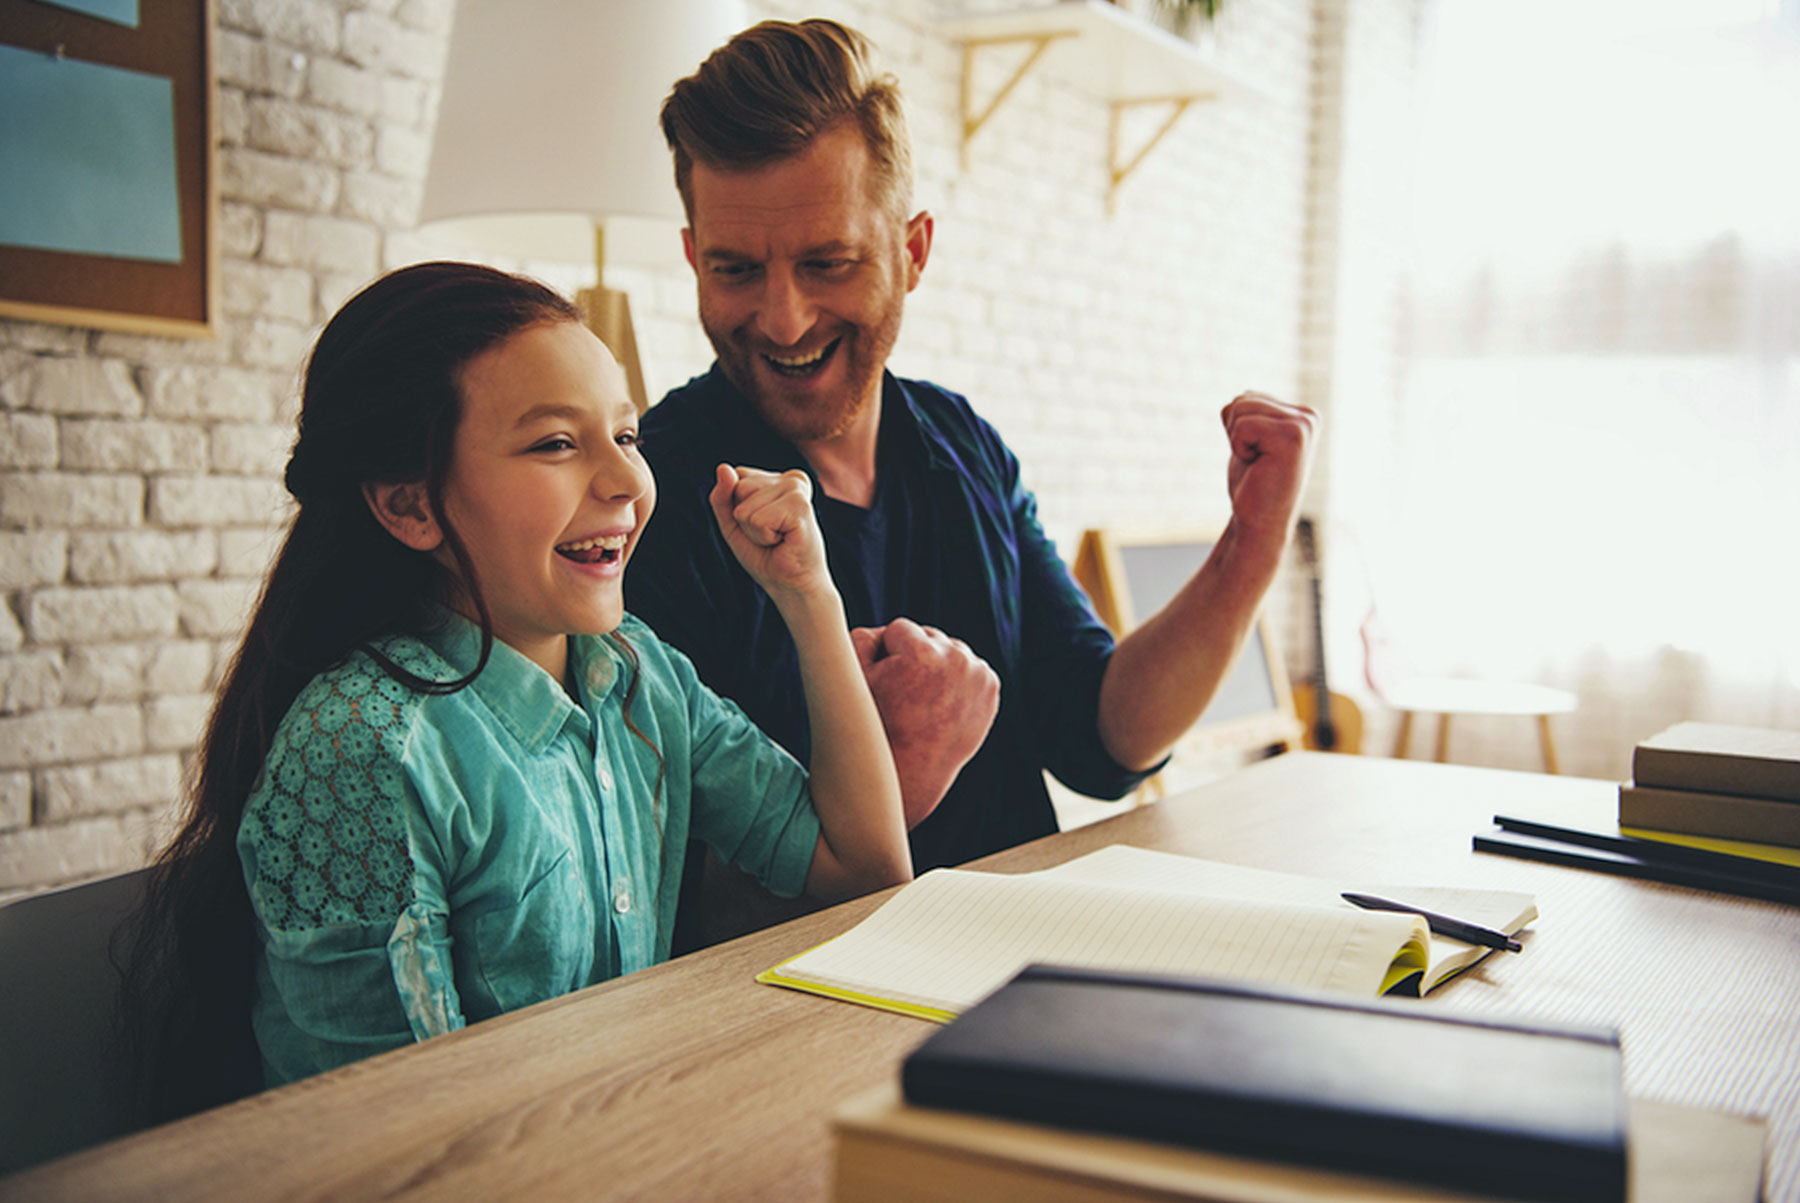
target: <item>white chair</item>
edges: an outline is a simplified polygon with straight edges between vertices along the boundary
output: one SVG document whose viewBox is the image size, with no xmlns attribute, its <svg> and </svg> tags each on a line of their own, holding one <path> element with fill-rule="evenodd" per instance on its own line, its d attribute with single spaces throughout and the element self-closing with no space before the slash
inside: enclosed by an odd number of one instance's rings
<svg viewBox="0 0 1800 1203">
<path fill-rule="evenodd" d="M 129 1073 L 117 1041 L 120 975 L 111 958 L 111 940 L 143 895 L 147 868 L 0 904 L 0 1174 L 7 1174 L 145 1126 L 130 1100 Z"/>
<path fill-rule="evenodd" d="M 1414 673 L 1372 606 L 1362 623 L 1366 681 L 1383 703 L 1400 714 L 1394 756 L 1406 758 L 1416 714 L 1437 715 L 1434 757 L 1437 762 L 1447 762 L 1452 718 L 1457 715 L 1535 717 L 1544 769 L 1552 775 L 1561 772 L 1549 719 L 1553 715 L 1573 712 L 1579 704 L 1575 693 L 1538 684 L 1502 680 L 1424 677 Z"/>
</svg>

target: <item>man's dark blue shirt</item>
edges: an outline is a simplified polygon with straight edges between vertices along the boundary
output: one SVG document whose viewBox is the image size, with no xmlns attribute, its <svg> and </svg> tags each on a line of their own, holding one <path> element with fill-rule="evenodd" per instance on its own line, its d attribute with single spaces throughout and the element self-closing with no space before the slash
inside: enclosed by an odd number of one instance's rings
<svg viewBox="0 0 1800 1203">
<path fill-rule="evenodd" d="M 994 430 L 958 394 L 888 374 L 884 374 L 876 499 L 867 511 L 828 498 L 813 480 L 829 564 L 852 626 L 879 626 L 902 616 L 964 640 L 1001 678 L 1000 706 L 992 731 L 933 814 L 910 833 L 915 871 L 960 863 L 1056 831 L 1056 819 L 1041 773 L 1046 769 L 1077 792 L 1099 797 L 1121 797 L 1145 776 L 1117 765 L 1097 734 L 1098 691 L 1114 642 L 1037 522 L 1035 499 L 1021 484 L 1018 462 Z M 741 706 L 758 725 L 805 762 L 809 747 L 806 711 L 793 643 L 775 606 L 738 564 L 718 531 L 708 500 L 719 462 L 774 471 L 810 470 L 798 449 L 771 430 L 716 366 L 649 409 L 642 423 L 644 450 L 657 478 L 658 505 L 626 573 L 626 607 L 693 660 L 703 681 Z"/>
</svg>

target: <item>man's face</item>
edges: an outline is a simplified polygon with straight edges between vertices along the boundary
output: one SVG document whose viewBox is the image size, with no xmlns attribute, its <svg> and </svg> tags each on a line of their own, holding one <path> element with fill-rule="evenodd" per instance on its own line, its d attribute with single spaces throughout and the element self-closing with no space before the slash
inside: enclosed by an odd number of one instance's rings
<svg viewBox="0 0 1800 1203">
<path fill-rule="evenodd" d="M 688 258 L 697 273 L 700 319 L 727 376 L 777 432 L 796 444 L 835 438 L 851 430 L 879 396 L 882 371 L 900 330 L 905 294 L 917 285 L 929 249 L 932 219 L 926 213 L 898 223 L 877 199 L 872 159 L 860 133 L 852 123 L 821 132 L 801 154 L 749 172 L 723 172 L 695 163 L 691 174 L 692 226 L 683 233 Z"/>
</svg>

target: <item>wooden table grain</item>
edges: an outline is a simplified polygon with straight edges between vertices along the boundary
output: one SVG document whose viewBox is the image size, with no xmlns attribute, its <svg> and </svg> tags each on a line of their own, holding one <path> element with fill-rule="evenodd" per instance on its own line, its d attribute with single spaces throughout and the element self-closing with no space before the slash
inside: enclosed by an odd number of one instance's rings
<svg viewBox="0 0 1800 1203">
<path fill-rule="evenodd" d="M 850 1097 L 893 1078 L 902 1057 L 932 1030 L 922 1021 L 755 984 L 755 973 L 845 930 L 881 901 L 865 898 L 612 982 L 53 1162 L 0 1182 L 0 1199 L 827 1199 L 830 1188 L 829 1115 Z M 1428 1006 L 1617 1026 L 1622 1033 L 1628 1090 L 1637 1095 L 1768 1118 L 1768 1199 L 1800 1200 L 1800 908 L 1474 853 L 1469 838 L 1502 811 L 1602 820 L 1617 807 L 1614 783 L 1373 758 L 1293 752 L 1202 788 L 985 859 L 978 867 L 1013 872 L 1046 867 L 1114 842 L 1366 883 L 1468 884 L 1534 891 L 1542 913 L 1517 955 L 1494 955 L 1431 994 Z"/>
</svg>

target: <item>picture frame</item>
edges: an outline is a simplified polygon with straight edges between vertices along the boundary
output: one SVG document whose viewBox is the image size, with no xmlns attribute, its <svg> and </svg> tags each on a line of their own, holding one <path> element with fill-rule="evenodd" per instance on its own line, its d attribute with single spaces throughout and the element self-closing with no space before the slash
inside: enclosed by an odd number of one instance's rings
<svg viewBox="0 0 1800 1203">
<path fill-rule="evenodd" d="M 0 317 L 146 334 L 201 338 L 214 334 L 218 291 L 218 196 L 213 65 L 214 11 L 210 0 L 0 0 L 0 50 L 12 79 L 3 86 L 30 94 L 38 126 L 6 143 L 13 162 L 0 161 L 0 174 L 10 175 L 9 226 L 0 247 Z M 20 198 L 52 216 L 70 195 L 98 216 L 71 237 L 40 238 L 21 231 Z M 173 133 L 170 162 L 163 162 L 162 144 L 110 129 L 112 115 L 130 129 L 147 120 L 165 121 Z M 149 159 L 152 171 L 172 171 L 172 189 L 142 190 L 142 177 L 108 160 L 114 150 L 129 150 L 133 167 Z M 114 213 L 152 230 L 153 250 L 117 249 L 116 223 L 104 219 Z M 133 100 L 147 96 L 166 98 L 148 119 Z"/>
</svg>

